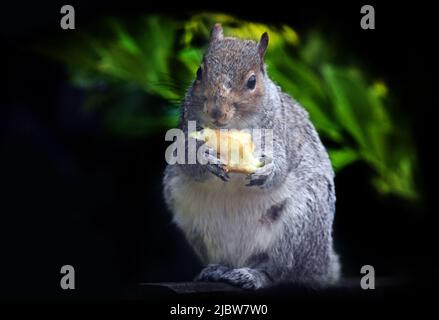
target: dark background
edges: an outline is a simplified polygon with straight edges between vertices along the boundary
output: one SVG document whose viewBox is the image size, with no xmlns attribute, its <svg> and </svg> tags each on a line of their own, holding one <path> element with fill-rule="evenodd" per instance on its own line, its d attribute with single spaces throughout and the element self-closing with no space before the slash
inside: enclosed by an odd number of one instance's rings
<svg viewBox="0 0 439 320">
<path fill-rule="evenodd" d="M 191 279 L 201 267 L 180 234 L 172 224 L 161 195 L 161 178 L 164 165 L 164 134 L 142 139 L 114 137 L 104 129 L 100 115 L 81 111 L 83 92 L 69 85 L 66 71 L 62 65 L 30 51 L 25 46 L 35 40 L 63 32 L 67 38 L 70 31 L 61 31 L 59 26 L 61 2 L 15 2 L 0 5 L 0 32 L 2 39 L 2 92 L 0 99 L 0 297 L 12 298 L 57 297 L 133 297 L 139 282 L 179 281 Z M 437 190 L 434 153 L 436 146 L 435 108 L 437 52 L 433 45 L 437 38 L 434 12 L 430 6 L 418 1 L 410 5 L 363 2 L 344 4 L 333 2 L 297 1 L 264 3 L 231 1 L 179 3 L 140 3 L 125 1 L 68 1 L 76 9 L 76 29 L 106 14 L 135 18 L 143 14 L 156 12 L 180 16 L 200 11 L 219 11 L 266 23 L 288 23 L 299 32 L 313 26 L 322 26 L 328 34 L 337 34 L 341 48 L 356 56 L 367 65 L 371 73 L 382 76 L 399 101 L 398 110 L 412 121 L 419 161 L 417 180 L 423 199 L 419 205 L 391 197 L 381 197 L 369 184 L 373 172 L 365 165 L 358 163 L 343 170 L 336 178 L 338 203 L 334 230 L 337 251 L 341 254 L 345 276 L 358 277 L 362 265 L 373 264 L 378 278 L 409 279 L 411 284 L 432 287 L 438 270 L 435 264 L 437 218 L 433 209 Z M 76 271 L 76 290 L 64 292 L 59 286 L 61 265 L 72 264 Z M 361 30 L 360 25 L 360 7 L 365 4 L 374 4 L 376 15 L 376 30 Z"/>
</svg>

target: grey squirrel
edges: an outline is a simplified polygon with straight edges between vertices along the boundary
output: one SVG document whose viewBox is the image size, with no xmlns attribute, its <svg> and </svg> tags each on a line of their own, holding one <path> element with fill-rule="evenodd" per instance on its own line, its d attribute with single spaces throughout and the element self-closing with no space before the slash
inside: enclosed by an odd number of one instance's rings
<svg viewBox="0 0 439 320">
<path fill-rule="evenodd" d="M 268 34 L 264 33 L 258 42 L 223 36 L 223 28 L 217 23 L 212 30 L 210 42 L 194 81 L 187 93 L 181 107 L 180 128 L 187 134 L 189 120 L 195 121 L 199 127 L 244 129 L 259 128 L 272 129 L 274 134 L 272 160 L 248 176 L 226 172 L 222 163 L 213 158 L 212 153 L 206 152 L 207 164 L 179 164 L 166 166 L 163 182 L 165 201 L 172 213 L 175 222 L 206 266 L 196 278 L 197 281 L 221 281 L 247 289 L 257 289 L 287 282 L 323 286 L 336 282 L 340 276 L 339 259 L 333 248 L 332 229 L 335 207 L 334 173 L 327 153 L 309 119 L 307 112 L 268 77 L 264 59 L 269 39 Z"/>
</svg>

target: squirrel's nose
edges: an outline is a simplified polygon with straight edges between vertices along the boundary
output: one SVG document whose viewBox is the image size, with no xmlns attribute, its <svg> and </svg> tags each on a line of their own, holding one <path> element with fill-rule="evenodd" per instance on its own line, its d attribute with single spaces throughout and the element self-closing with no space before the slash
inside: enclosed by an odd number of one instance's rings
<svg viewBox="0 0 439 320">
<path fill-rule="evenodd" d="M 210 115 L 213 120 L 217 120 L 221 119 L 224 115 L 224 114 L 220 108 L 216 107 L 215 107 L 211 110 Z"/>
</svg>

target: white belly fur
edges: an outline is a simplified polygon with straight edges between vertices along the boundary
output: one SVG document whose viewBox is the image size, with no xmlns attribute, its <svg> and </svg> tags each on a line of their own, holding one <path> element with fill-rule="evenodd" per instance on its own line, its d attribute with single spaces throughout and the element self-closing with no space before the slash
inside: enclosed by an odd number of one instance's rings
<svg viewBox="0 0 439 320">
<path fill-rule="evenodd" d="M 281 234 L 282 222 L 272 223 L 266 219 L 261 219 L 270 207 L 285 200 L 285 193 L 288 189 L 285 185 L 276 191 L 265 191 L 257 187 L 249 187 L 244 185 L 248 182 L 243 174 L 231 174 L 231 180 L 226 183 L 215 177 L 203 182 L 196 182 L 182 175 L 174 177 L 175 181 L 173 193 L 174 197 L 174 220 L 179 227 L 186 232 L 194 231 L 202 237 L 207 249 L 208 263 L 224 263 L 234 267 L 242 267 L 249 257 L 269 247 L 277 235 Z"/>
</svg>

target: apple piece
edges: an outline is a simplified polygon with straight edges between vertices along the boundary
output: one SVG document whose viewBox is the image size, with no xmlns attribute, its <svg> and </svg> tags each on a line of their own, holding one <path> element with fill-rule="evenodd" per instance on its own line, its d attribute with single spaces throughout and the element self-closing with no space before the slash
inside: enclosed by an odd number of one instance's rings
<svg viewBox="0 0 439 320">
<path fill-rule="evenodd" d="M 255 148 L 251 135 L 249 132 L 234 129 L 228 130 L 222 130 L 206 128 L 203 130 L 191 133 L 191 137 L 205 142 L 210 147 L 217 151 L 217 155 L 222 161 L 226 163 L 226 171 L 246 174 L 250 174 L 256 171 L 259 167 L 263 166 L 263 163 L 254 157 L 253 153 Z"/>
</svg>

